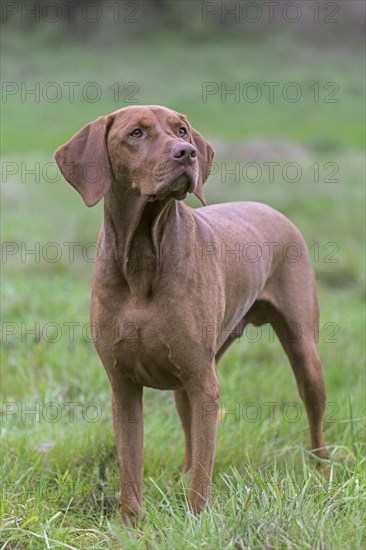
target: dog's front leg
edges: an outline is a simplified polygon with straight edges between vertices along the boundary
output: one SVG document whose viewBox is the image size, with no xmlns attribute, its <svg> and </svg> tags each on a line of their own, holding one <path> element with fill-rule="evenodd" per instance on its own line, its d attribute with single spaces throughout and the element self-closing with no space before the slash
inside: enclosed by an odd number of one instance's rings
<svg viewBox="0 0 366 550">
<path fill-rule="evenodd" d="M 112 389 L 112 398 L 113 420 L 120 471 L 122 514 L 122 520 L 136 526 L 139 513 L 142 507 L 142 486 L 143 464 L 143 417 L 142 394 L 142 386 L 126 382 L 116 384 Z"/>
<path fill-rule="evenodd" d="M 189 401 L 188 396 L 185 390 L 176 390 L 174 394 L 177 410 L 179 414 L 183 428 L 184 432 L 185 440 L 185 451 L 183 464 L 182 469 L 182 475 L 186 474 L 191 468 L 192 462 L 192 448 L 191 425 L 191 407 Z"/>
<path fill-rule="evenodd" d="M 195 513 L 199 513 L 204 507 L 210 498 L 212 490 L 212 475 L 216 443 L 217 420 L 219 405 L 220 390 L 216 370 L 216 366 L 214 363 L 206 370 L 199 372 L 199 378 L 195 377 L 186 388 L 191 407 L 192 421 L 191 425 L 192 431 L 192 465 L 189 502 L 190 506 Z"/>
</svg>

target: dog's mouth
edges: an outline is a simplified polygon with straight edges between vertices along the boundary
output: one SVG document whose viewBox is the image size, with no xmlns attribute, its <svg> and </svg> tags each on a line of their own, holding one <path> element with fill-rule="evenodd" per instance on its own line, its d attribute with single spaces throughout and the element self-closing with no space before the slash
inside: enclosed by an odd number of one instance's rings
<svg viewBox="0 0 366 550">
<path fill-rule="evenodd" d="M 172 180 L 169 184 L 164 186 L 161 190 L 159 190 L 155 193 L 143 193 L 143 197 L 149 202 L 153 202 L 157 200 L 161 201 L 169 197 L 171 197 L 177 200 L 184 200 L 188 193 L 192 193 L 195 188 L 195 175 L 192 170 L 185 169 L 184 171 Z"/>
<path fill-rule="evenodd" d="M 186 198 L 187 194 L 193 192 L 195 185 L 195 183 L 191 175 L 185 172 L 178 177 L 169 188 L 171 188 L 171 193 L 173 197 L 177 200 L 182 200 Z"/>
</svg>

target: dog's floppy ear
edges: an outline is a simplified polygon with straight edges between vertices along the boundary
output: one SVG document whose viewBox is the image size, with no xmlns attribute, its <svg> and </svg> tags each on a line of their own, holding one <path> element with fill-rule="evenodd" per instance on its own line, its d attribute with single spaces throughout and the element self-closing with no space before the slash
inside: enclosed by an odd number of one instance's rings
<svg viewBox="0 0 366 550">
<path fill-rule="evenodd" d="M 201 135 L 201 134 L 191 127 L 192 143 L 195 147 L 197 151 L 197 157 L 199 165 L 199 171 L 197 184 L 194 193 L 204 206 L 206 205 L 206 202 L 204 194 L 203 185 L 209 176 L 212 166 L 214 155 L 214 151 L 212 147 Z"/>
<path fill-rule="evenodd" d="M 87 206 L 91 207 L 98 203 L 108 190 L 111 184 L 112 178 L 112 172 L 110 164 L 106 142 L 106 137 L 112 121 L 112 117 L 105 116 L 101 116 L 93 122 L 85 126 L 78 132 L 65 144 L 60 146 L 56 151 L 54 157 L 57 164 L 64 178 L 79 192 Z"/>
</svg>

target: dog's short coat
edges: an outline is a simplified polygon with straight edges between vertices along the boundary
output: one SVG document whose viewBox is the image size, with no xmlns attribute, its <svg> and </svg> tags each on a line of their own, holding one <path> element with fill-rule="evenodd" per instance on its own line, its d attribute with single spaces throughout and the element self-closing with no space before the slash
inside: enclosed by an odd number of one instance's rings
<svg viewBox="0 0 366 550">
<path fill-rule="evenodd" d="M 213 159 L 213 149 L 181 114 L 160 106 L 130 106 L 101 117 L 81 129 L 71 140 L 56 151 L 55 159 L 66 180 L 74 186 L 89 207 L 104 198 L 104 222 L 100 233 L 94 274 L 91 310 L 95 345 L 111 382 L 114 426 L 121 478 L 122 517 L 135 524 L 142 505 L 143 433 L 142 386 L 174 391 L 176 404 L 185 435 L 184 473 L 191 469 L 189 504 L 194 512 L 200 511 L 209 497 L 214 458 L 220 392 L 216 369 L 217 361 L 235 338 L 241 335 L 247 323 L 272 324 L 290 360 L 309 419 L 312 449 L 321 457 L 327 456 L 321 427 L 326 398 L 322 370 L 316 345 L 319 314 L 314 275 L 303 237 L 291 222 L 280 213 L 263 204 L 246 202 L 228 203 L 193 209 L 182 202 L 188 192 L 192 192 L 205 204 L 203 185 L 208 176 Z"/>
</svg>

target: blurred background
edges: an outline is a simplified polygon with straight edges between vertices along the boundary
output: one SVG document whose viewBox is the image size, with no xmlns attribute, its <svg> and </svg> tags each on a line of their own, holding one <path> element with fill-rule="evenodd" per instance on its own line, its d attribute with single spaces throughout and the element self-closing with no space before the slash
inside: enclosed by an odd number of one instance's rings
<svg viewBox="0 0 366 550">
<path fill-rule="evenodd" d="M 4 432 L 8 439 L 5 472 L 15 481 L 35 462 L 39 465 L 25 478 L 31 485 L 47 464 L 48 471 L 81 479 L 99 478 L 95 464 L 106 463 L 117 480 L 109 404 L 109 384 L 90 341 L 87 328 L 94 247 L 102 217 L 102 203 L 90 210 L 57 172 L 52 153 L 84 125 L 98 117 L 130 104 L 162 104 L 185 114 L 193 126 L 211 142 L 217 152 L 212 174 L 204 187 L 208 204 L 233 200 L 263 201 L 287 215 L 304 233 L 318 279 L 321 309 L 320 350 L 324 365 L 329 399 L 335 406 L 337 422 L 326 423 L 326 434 L 338 459 L 360 441 L 360 421 L 364 404 L 363 375 L 364 345 L 364 113 L 364 1 L 331 2 L 299 0 L 217 2 L 153 0 L 147 1 L 2 1 L 1 57 L 2 89 L 2 316 L 3 399 L 6 404 Z M 272 342 L 263 329 L 260 343 L 253 344 L 249 335 L 229 351 L 222 361 L 222 392 L 228 404 L 240 400 L 278 401 L 299 400 L 289 367 L 277 341 Z M 305 416 L 300 423 L 266 422 L 219 426 L 218 472 L 243 464 L 243 457 L 248 455 L 256 467 L 263 467 L 288 442 L 308 442 Z M 146 459 L 147 476 L 162 475 L 180 463 L 182 437 L 171 393 L 146 391 Z M 81 419 L 72 425 L 64 415 L 55 423 L 22 416 L 21 407 L 36 408 L 50 402 L 101 403 L 107 412 L 96 424 Z M 75 500 L 79 510 L 93 514 L 93 504 Z M 10 492 L 11 514 L 16 514 L 16 496 Z M 200 205 L 194 197 L 188 200 L 194 208 Z"/>
</svg>

